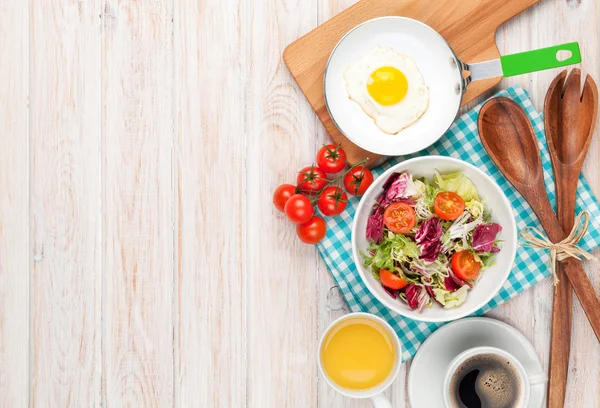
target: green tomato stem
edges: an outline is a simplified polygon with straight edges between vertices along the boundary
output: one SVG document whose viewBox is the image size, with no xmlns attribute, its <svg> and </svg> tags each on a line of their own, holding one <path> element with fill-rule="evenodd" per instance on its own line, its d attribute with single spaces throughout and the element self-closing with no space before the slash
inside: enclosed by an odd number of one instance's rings
<svg viewBox="0 0 600 408">
<path fill-rule="evenodd" d="M 364 165 L 368 159 L 363 159 L 363 160 L 351 166 L 344 172 L 339 176 L 331 180 L 327 180 L 327 184 L 321 189 L 315 193 L 313 190 L 306 190 L 298 188 L 297 187 L 297 191 L 306 195 L 312 195 L 309 193 L 314 193 L 314 198 L 310 200 L 312 205 L 314 206 L 316 202 L 325 189 L 329 187 L 333 184 L 341 180 L 355 168 L 359 166 Z"/>
</svg>

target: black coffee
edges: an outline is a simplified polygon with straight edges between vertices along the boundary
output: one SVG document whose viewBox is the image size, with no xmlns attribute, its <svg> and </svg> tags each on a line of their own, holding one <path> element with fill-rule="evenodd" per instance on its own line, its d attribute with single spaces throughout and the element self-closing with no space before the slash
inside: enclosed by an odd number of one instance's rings
<svg viewBox="0 0 600 408">
<path fill-rule="evenodd" d="M 516 367 L 503 357 L 495 354 L 482 354 L 473 357 L 462 363 L 455 372 L 450 382 L 450 399 L 453 408 L 514 408 L 521 398 L 522 390 L 519 378 L 519 373 Z"/>
</svg>

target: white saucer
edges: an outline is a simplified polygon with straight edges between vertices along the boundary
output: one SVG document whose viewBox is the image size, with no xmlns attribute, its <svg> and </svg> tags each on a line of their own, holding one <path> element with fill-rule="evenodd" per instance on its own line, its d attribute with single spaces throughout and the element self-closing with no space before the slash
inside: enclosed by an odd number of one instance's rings
<svg viewBox="0 0 600 408">
<path fill-rule="evenodd" d="M 481 346 L 488 346 L 500 348 L 510 353 L 518 359 L 528 373 L 533 374 L 543 371 L 543 367 L 535 350 L 524 335 L 514 328 L 502 322 L 488 318 L 473 317 L 460 320 L 445 325 L 432 334 L 420 347 L 411 365 L 408 380 L 408 397 L 411 407 L 415 408 L 428 407 L 444 407 L 443 396 L 443 385 L 446 370 L 452 359 L 462 352 L 470 348 Z M 543 383 L 532 386 L 528 408 L 542 408 L 545 399 L 547 383 Z"/>
</svg>

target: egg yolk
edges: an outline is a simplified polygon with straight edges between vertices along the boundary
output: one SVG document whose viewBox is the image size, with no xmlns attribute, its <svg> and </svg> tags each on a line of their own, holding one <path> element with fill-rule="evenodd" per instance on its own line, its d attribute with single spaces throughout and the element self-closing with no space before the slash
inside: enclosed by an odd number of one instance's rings
<svg viewBox="0 0 600 408">
<path fill-rule="evenodd" d="M 406 77 L 401 71 L 394 67 L 386 66 L 385 67 L 381 67 L 372 72 L 368 81 L 367 88 L 369 94 L 377 103 L 383 106 L 390 106 L 398 103 L 406 96 L 408 89 L 408 82 Z"/>
</svg>

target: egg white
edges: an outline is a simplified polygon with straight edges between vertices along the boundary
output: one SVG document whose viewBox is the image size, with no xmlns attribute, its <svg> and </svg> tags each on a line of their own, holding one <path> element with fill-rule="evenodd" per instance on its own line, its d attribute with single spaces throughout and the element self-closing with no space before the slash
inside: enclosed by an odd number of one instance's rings
<svg viewBox="0 0 600 408">
<path fill-rule="evenodd" d="M 376 125 L 384 132 L 390 134 L 396 134 L 418 120 L 425 112 L 429 105 L 429 89 L 415 61 L 409 56 L 399 53 L 390 47 L 377 47 L 367 53 L 359 60 L 348 66 L 344 73 L 344 79 L 346 83 L 346 88 L 349 98 L 361 106 L 364 112 L 373 119 Z M 408 83 L 408 92 L 400 102 L 390 106 L 382 106 L 372 98 L 367 89 L 367 85 L 371 75 L 377 68 L 391 66 L 399 70 L 406 76 Z"/>
</svg>

